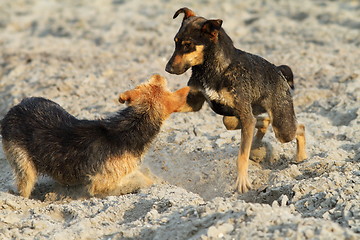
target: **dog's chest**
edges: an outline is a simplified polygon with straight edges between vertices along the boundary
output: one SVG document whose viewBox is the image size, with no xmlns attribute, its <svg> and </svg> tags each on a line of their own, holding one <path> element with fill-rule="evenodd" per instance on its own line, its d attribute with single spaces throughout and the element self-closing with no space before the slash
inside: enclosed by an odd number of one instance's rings
<svg viewBox="0 0 360 240">
<path fill-rule="evenodd" d="M 221 115 L 234 115 L 234 111 L 235 103 L 234 93 L 233 93 L 226 88 L 223 88 L 219 90 L 216 90 L 204 84 L 203 88 L 201 90 L 210 106 L 215 112 Z"/>
<path fill-rule="evenodd" d="M 203 84 L 203 88 L 201 90 L 202 92 L 205 96 L 208 101 L 215 101 L 220 103 L 224 105 L 233 106 L 234 104 L 234 94 L 226 88 L 218 89 L 218 90 L 208 86 L 209 85 Z"/>
</svg>

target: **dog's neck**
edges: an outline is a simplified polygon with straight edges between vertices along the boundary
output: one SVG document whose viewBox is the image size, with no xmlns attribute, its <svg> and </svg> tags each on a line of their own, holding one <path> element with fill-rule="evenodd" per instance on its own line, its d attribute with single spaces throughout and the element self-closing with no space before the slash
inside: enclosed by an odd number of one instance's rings
<svg viewBox="0 0 360 240">
<path fill-rule="evenodd" d="M 118 112 L 116 115 L 105 120 L 105 125 L 109 133 L 108 137 L 112 138 L 114 140 L 111 142 L 116 142 L 121 145 L 120 148 L 129 148 L 128 151 L 140 155 L 144 152 L 160 131 L 160 128 L 164 120 L 161 118 L 160 114 L 154 114 L 151 110 L 144 108 L 140 107 L 134 107 L 130 106 Z M 118 137 L 120 141 L 115 141 Z"/>
<path fill-rule="evenodd" d="M 192 67 L 192 71 L 198 79 L 200 75 L 204 76 L 200 78 L 215 76 L 220 76 L 224 73 L 231 63 L 235 54 L 236 49 L 233 44 L 232 40 L 230 38 L 222 28 L 218 35 L 217 41 L 207 48 L 204 52 L 204 60 L 203 64 Z"/>
</svg>

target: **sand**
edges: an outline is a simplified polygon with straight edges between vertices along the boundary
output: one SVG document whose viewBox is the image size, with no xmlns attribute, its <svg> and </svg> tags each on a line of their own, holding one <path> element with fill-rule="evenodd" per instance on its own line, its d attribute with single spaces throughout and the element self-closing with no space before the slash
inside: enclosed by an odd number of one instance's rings
<svg viewBox="0 0 360 240">
<path fill-rule="evenodd" d="M 163 1 L 97 0 L 93 1 L 17 0 L 2 0 L 0 4 L 0 118 L 24 97 L 41 96 L 57 102 L 76 117 L 92 119 L 107 116 L 125 107 L 117 102 L 118 94 L 145 81 L 156 72 L 168 78 L 170 90 L 174 90 L 186 85 L 191 70 L 180 76 L 167 74 L 164 68 L 174 49 L 173 39 L 181 23 L 182 16 L 173 21 L 172 16 L 179 7 L 187 6 L 201 16 L 222 19 L 224 28 L 233 40 L 236 47 L 261 56 L 277 65 L 284 64 L 291 66 L 295 76 L 294 102 L 298 120 L 306 126 L 308 160 L 298 164 L 294 163 L 296 142 L 281 144 L 275 138 L 271 128 L 265 136 L 261 152 L 251 160 L 249 173 L 254 189 L 244 195 L 234 192 L 236 173 L 235 161 L 240 143 L 240 131 L 226 131 L 221 118 L 206 105 L 198 112 L 173 114 L 164 125 L 160 133 L 143 159 L 142 169 L 157 176 L 158 184 L 128 195 L 85 199 L 77 197 L 77 189 L 61 186 L 47 177 L 41 177 L 30 200 L 17 195 L 10 166 L 0 150 L 0 239 L 261 239 L 360 239 L 360 3 L 356 1 L 291 1 L 281 0 L 257 1 L 253 0 L 231 1 Z"/>
</svg>

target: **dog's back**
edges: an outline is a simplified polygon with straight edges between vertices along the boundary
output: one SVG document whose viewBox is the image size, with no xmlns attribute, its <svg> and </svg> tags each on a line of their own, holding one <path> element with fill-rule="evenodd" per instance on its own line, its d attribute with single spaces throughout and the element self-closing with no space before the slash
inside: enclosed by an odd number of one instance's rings
<svg viewBox="0 0 360 240">
<path fill-rule="evenodd" d="M 76 118 L 66 112 L 61 106 L 54 102 L 44 98 L 32 97 L 23 99 L 19 104 L 10 109 L 2 121 L 2 127 L 1 132 L 3 139 L 16 141 L 26 145 L 26 142 L 32 141 L 37 139 L 32 139 L 34 131 L 38 131 L 40 132 L 49 129 L 58 129 L 62 128 L 66 125 L 73 125 L 77 120 Z"/>
<path fill-rule="evenodd" d="M 78 162 L 80 156 L 74 157 L 74 149 L 80 149 L 75 152 L 79 155 L 82 154 L 81 148 L 91 143 L 83 142 L 76 140 L 76 133 L 72 132 L 72 128 L 79 124 L 80 120 L 77 119 L 64 110 L 61 106 L 54 102 L 47 99 L 34 97 L 30 98 L 26 98 L 19 104 L 11 108 L 3 120 L 1 132 L 3 137 L 4 149 L 5 153 L 13 152 L 17 147 L 17 151 L 25 152 L 28 157 L 27 160 L 33 164 L 36 172 L 48 174 L 52 176 L 60 182 L 66 182 L 66 184 L 70 184 L 84 180 L 84 175 L 74 174 L 77 168 L 75 166 Z M 90 140 L 85 138 L 83 140 Z"/>
</svg>

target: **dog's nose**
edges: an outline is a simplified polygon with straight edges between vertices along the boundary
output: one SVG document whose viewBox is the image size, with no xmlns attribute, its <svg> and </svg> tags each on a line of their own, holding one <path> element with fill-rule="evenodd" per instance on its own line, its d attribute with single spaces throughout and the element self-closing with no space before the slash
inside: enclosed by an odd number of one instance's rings
<svg viewBox="0 0 360 240">
<path fill-rule="evenodd" d="M 168 63 L 166 66 L 165 70 L 169 73 L 174 73 L 174 70 L 172 65 Z"/>
</svg>

